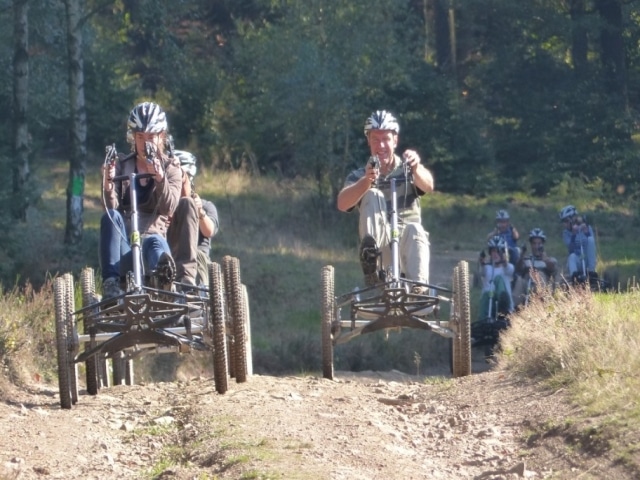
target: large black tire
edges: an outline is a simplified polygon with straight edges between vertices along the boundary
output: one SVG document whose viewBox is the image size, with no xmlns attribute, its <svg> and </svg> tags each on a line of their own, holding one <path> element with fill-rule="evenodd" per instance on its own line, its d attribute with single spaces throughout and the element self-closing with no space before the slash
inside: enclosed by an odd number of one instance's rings
<svg viewBox="0 0 640 480">
<path fill-rule="evenodd" d="M 327 379 L 333 380 L 334 376 L 333 347 L 331 328 L 336 316 L 336 309 L 334 291 L 334 267 L 329 265 L 323 267 L 321 272 L 322 292 L 322 304 L 321 308 L 322 322 L 322 363 L 323 377 Z"/>
<path fill-rule="evenodd" d="M 61 408 L 66 409 L 71 409 L 71 397 L 69 373 L 69 360 L 67 327 L 66 322 L 67 309 L 66 280 L 62 277 L 56 277 L 54 281 L 54 296 L 55 318 L 56 340 L 60 402 Z"/>
<path fill-rule="evenodd" d="M 247 369 L 247 375 L 249 376 L 253 375 L 252 347 L 251 334 L 250 308 L 247 287 L 243 283 L 242 287 L 243 293 L 243 300 L 244 308 L 246 313 L 245 318 L 245 329 Z"/>
<path fill-rule="evenodd" d="M 246 339 L 246 319 L 245 304 L 243 294 L 243 287 L 240 276 L 240 263 L 238 258 L 229 256 L 225 256 L 223 259 L 225 282 L 225 288 L 229 302 L 229 311 L 232 316 L 231 321 L 233 340 L 232 338 L 233 350 L 232 360 L 233 368 L 233 372 L 237 383 L 244 383 L 247 379 L 247 362 Z"/>
<path fill-rule="evenodd" d="M 228 385 L 228 376 L 227 349 L 225 328 L 226 324 L 226 313 L 224 285 L 222 271 L 219 263 L 213 262 L 209 265 L 209 293 L 211 324 L 214 352 L 213 357 L 214 379 L 216 391 L 221 394 L 227 393 Z"/>
<path fill-rule="evenodd" d="M 89 307 L 95 303 L 97 299 L 95 292 L 95 277 L 93 268 L 87 267 L 82 270 L 81 275 L 82 304 L 83 308 Z M 98 364 L 96 356 L 92 356 L 86 360 L 85 364 L 86 380 L 86 387 L 88 395 L 96 395 L 99 389 L 98 372 Z M 90 342 L 85 342 L 84 346 L 85 350 L 89 350 L 96 345 L 95 339 Z M 85 324 L 83 330 L 84 334 L 89 334 L 89 327 Z"/>
<path fill-rule="evenodd" d="M 78 365 L 74 361 L 79 349 L 78 340 L 78 334 L 73 313 L 75 310 L 75 289 L 73 275 L 67 272 L 64 276 L 66 284 L 66 306 L 67 310 L 66 315 L 67 339 L 68 351 L 69 373 L 69 378 L 71 398 L 72 404 L 76 404 L 78 400 Z"/>
<path fill-rule="evenodd" d="M 450 371 L 452 377 L 459 368 L 457 364 L 459 358 L 456 357 L 457 348 L 455 345 L 457 341 L 458 319 L 460 315 L 459 308 L 459 293 L 456 288 L 459 276 L 459 266 L 457 265 L 453 268 L 452 285 L 452 292 L 449 321 L 450 327 L 454 332 L 457 335 L 449 340 L 449 349 Z"/>
<path fill-rule="evenodd" d="M 465 261 L 460 261 L 456 267 L 457 275 L 454 269 L 454 283 L 456 318 L 455 326 L 456 328 L 456 337 L 454 338 L 452 351 L 453 357 L 453 369 L 452 373 L 454 378 L 471 375 L 471 354 L 470 319 L 471 315 L 469 278 L 468 263 Z"/>
<path fill-rule="evenodd" d="M 226 311 L 225 311 L 227 339 L 227 361 L 230 378 L 235 378 L 235 372 L 236 368 L 235 361 L 235 348 L 233 334 L 233 325 L 234 317 L 232 297 L 229 286 L 230 285 L 231 267 L 231 256 L 224 256 L 221 265 L 224 280 L 225 304 Z"/>
</svg>

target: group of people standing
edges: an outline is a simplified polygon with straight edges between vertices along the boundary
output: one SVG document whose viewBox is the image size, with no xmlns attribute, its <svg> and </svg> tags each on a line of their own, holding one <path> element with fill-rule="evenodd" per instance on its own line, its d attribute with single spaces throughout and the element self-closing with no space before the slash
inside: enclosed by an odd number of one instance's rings
<svg viewBox="0 0 640 480">
<path fill-rule="evenodd" d="M 509 213 L 505 210 L 498 210 L 495 217 L 496 225 L 487 238 L 488 259 L 483 249 L 480 256 L 480 262 L 483 287 L 479 315 L 479 319 L 505 317 L 527 301 L 532 281 L 535 284 L 551 285 L 556 281 L 559 273 L 557 259 L 548 255 L 545 249 L 546 235 L 542 229 L 537 227 L 530 231 L 528 237 L 530 251 L 528 255 L 526 245 L 519 247 L 520 234 L 511 222 Z M 569 282 L 573 284 L 587 282 L 590 277 L 596 276 L 596 247 L 593 229 L 573 205 L 567 205 L 560 212 L 559 217 L 563 227 L 562 238 L 567 250 L 566 270 Z"/>
<path fill-rule="evenodd" d="M 103 288 L 103 298 L 112 298 L 123 294 L 126 273 L 132 270 L 132 258 L 130 238 L 132 202 L 131 191 L 135 191 L 145 281 L 156 281 L 159 288 L 172 289 L 175 284 L 186 289 L 205 283 L 211 238 L 218 232 L 219 227 L 217 211 L 213 203 L 202 199 L 194 191 L 194 181 L 197 170 L 196 158 L 187 151 L 174 150 L 165 111 L 155 102 L 143 102 L 133 108 L 128 116 L 126 137 L 132 151 L 104 165 L 102 186 L 105 211 L 101 220 L 99 249 Z M 136 172 L 135 188 L 131 189 L 130 180 L 114 181 L 115 177 L 127 176 Z"/>
</svg>

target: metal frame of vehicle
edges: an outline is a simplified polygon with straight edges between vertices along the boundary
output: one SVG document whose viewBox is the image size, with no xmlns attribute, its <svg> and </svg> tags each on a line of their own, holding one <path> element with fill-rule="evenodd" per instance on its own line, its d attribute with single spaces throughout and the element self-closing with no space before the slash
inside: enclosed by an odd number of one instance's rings
<svg viewBox="0 0 640 480">
<path fill-rule="evenodd" d="M 391 235 L 391 265 L 386 268 L 385 283 L 353 291 L 336 297 L 334 291 L 335 273 L 332 265 L 323 266 L 321 273 L 322 293 L 322 368 L 324 378 L 334 379 L 333 351 L 335 346 L 346 342 L 360 335 L 388 328 L 404 327 L 428 330 L 450 339 L 452 343 L 451 368 L 453 377 L 471 375 L 470 323 L 469 273 L 467 261 L 460 261 L 454 268 L 451 290 L 409 280 L 401 276 L 399 265 L 399 246 L 396 179 L 391 178 L 391 193 L 390 230 L 395 233 Z M 441 301 L 450 302 L 450 313 L 448 321 L 437 318 Z M 412 287 L 417 285 L 429 288 L 429 294 L 413 293 Z"/>
<path fill-rule="evenodd" d="M 131 243 L 134 269 L 128 274 L 126 291 L 119 296 L 103 300 L 95 291 L 95 275 L 92 268 L 85 268 L 81 274 L 82 308 L 75 310 L 75 291 L 73 277 L 69 272 L 54 280 L 55 317 L 60 403 L 62 408 L 69 408 L 78 401 L 78 363 L 85 362 L 87 394 L 96 395 L 100 388 L 109 385 L 106 363 L 110 358 L 113 362 L 113 384 L 133 384 L 133 358 L 146 353 L 187 352 L 194 350 L 213 351 L 213 367 L 216 390 L 222 395 L 228 388 L 228 376 L 235 377 L 238 383 L 243 382 L 252 374 L 249 312 L 247 288 L 241 283 L 239 259 L 229 256 L 223 257 L 222 265 L 213 261 L 209 266 L 209 287 L 190 287 L 189 293 L 154 288 L 142 284 L 142 254 L 137 222 L 137 205 L 132 191 L 132 226 Z M 117 178 L 113 181 L 130 180 L 130 185 L 135 186 L 136 173 Z"/>
</svg>

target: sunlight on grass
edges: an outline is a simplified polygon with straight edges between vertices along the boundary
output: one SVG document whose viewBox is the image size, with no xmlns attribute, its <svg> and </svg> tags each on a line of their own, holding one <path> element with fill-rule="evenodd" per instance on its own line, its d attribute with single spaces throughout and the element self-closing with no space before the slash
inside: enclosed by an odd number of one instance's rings
<svg viewBox="0 0 640 480">
<path fill-rule="evenodd" d="M 617 416 L 633 421 L 636 426 L 640 426 L 640 411 L 636 400 L 640 385 L 640 377 L 636 374 L 640 369 L 640 339 L 637 334 L 640 327 L 640 290 L 635 289 L 627 293 L 618 295 L 594 295 L 589 292 L 573 291 L 566 295 L 560 295 L 554 300 L 537 299 L 525 310 L 513 317 L 511 328 L 501 337 L 502 353 L 499 361 L 503 368 L 531 377 L 542 378 L 551 386 L 569 388 L 576 402 L 586 407 L 591 414 L 602 415 L 615 411 Z"/>
</svg>

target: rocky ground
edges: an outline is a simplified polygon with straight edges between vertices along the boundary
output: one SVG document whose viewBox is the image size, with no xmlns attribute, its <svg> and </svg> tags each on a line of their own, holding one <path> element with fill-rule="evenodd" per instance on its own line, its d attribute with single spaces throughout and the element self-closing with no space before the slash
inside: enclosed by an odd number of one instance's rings
<svg viewBox="0 0 640 480">
<path fill-rule="evenodd" d="M 26 389 L 5 388 L 0 410 L 0 479 L 82 478 L 87 479 L 158 478 L 195 479 L 210 478 L 313 479 L 481 479 L 550 478 L 559 479 L 634 478 L 616 466 L 600 451 L 579 449 L 575 438 L 562 428 L 563 421 L 577 414 L 562 391 L 549 392 L 532 385 L 516 382 L 505 373 L 494 369 L 452 381 L 441 377 L 415 378 L 396 372 L 337 372 L 335 382 L 312 376 L 253 376 L 243 385 L 232 382 L 226 395 L 217 395 L 211 378 L 102 389 L 97 396 L 80 395 L 79 402 L 70 410 L 60 410 L 56 388 L 38 383 Z"/>
</svg>

